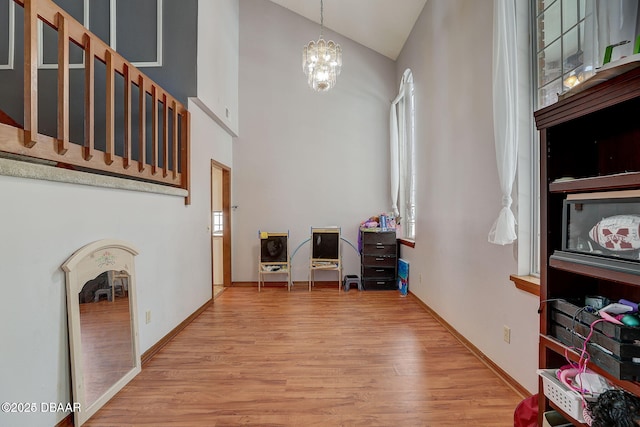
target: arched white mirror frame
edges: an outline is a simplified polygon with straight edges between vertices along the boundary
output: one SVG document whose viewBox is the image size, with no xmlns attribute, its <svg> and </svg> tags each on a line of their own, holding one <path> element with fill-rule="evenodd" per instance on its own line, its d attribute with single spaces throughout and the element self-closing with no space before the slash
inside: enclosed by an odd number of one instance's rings
<svg viewBox="0 0 640 427">
<path fill-rule="evenodd" d="M 74 425 L 79 426 L 85 422 L 132 379 L 141 371 L 141 362 L 138 339 L 138 330 L 136 297 L 134 256 L 138 255 L 138 251 L 126 242 L 118 240 L 101 240 L 89 244 L 76 251 L 62 266 L 66 276 L 67 298 L 67 310 L 68 316 L 72 379 L 73 398 L 75 403 L 79 403 L 81 410 L 74 412 Z M 123 376 L 93 402 L 87 403 L 84 378 L 82 354 L 82 345 L 80 325 L 79 293 L 87 281 L 94 279 L 99 275 L 110 270 L 125 271 L 129 277 L 129 308 L 131 319 L 131 332 L 133 351 L 133 368 Z"/>
</svg>

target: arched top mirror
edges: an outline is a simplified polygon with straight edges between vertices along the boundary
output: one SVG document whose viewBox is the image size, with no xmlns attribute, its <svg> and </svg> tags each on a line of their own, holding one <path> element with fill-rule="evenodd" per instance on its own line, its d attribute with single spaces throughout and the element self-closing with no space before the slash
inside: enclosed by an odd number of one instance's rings
<svg viewBox="0 0 640 427">
<path fill-rule="evenodd" d="M 66 274 L 68 325 L 71 354 L 73 401 L 79 403 L 81 410 L 74 412 L 74 425 L 80 426 L 141 371 L 141 365 L 138 338 L 134 258 L 139 252 L 126 242 L 117 240 L 101 240 L 85 246 L 74 253 L 62 266 Z"/>
</svg>

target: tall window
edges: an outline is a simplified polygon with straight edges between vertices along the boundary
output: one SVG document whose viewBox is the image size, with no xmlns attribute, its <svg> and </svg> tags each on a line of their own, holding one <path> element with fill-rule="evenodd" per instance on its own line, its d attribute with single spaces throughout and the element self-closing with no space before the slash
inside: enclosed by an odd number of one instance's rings
<svg viewBox="0 0 640 427">
<path fill-rule="evenodd" d="M 391 149 L 391 196 L 394 213 L 400 216 L 403 233 L 403 237 L 409 239 L 415 239 L 416 226 L 415 149 L 414 143 L 415 125 L 415 108 L 413 78 L 411 70 L 407 68 L 403 75 L 398 95 L 392 104 L 390 117 Z"/>
<path fill-rule="evenodd" d="M 585 64 L 585 22 L 587 3 L 594 0 L 532 0 L 532 38 L 533 42 L 532 75 L 533 107 L 534 111 L 554 103 L 558 100 L 558 95 L 583 81 L 593 73 L 593 66 Z M 533 197 L 531 201 L 531 272 L 535 274 L 539 273 L 540 225 L 539 205 L 540 195 L 539 175 L 540 153 L 538 133 L 534 128 L 534 135 L 531 150 L 532 166 L 531 193 Z"/>
<path fill-rule="evenodd" d="M 579 83 L 589 76 L 593 69 L 591 64 L 585 65 L 585 13 L 587 0 L 534 0 L 534 24 L 535 56 L 534 60 L 536 109 L 549 105 L 557 101 L 559 94 Z"/>
</svg>

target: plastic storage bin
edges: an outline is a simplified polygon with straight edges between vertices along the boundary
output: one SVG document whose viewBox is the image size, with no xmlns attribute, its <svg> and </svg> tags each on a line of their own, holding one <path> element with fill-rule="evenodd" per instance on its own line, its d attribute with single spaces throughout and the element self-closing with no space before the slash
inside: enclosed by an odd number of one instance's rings
<svg viewBox="0 0 640 427">
<path fill-rule="evenodd" d="M 583 402 L 579 393 L 568 388 L 557 379 L 555 373 L 555 369 L 540 369 L 536 372 L 542 378 L 543 382 L 544 395 L 568 415 L 576 420 L 580 422 L 584 422 L 583 413 Z"/>
</svg>

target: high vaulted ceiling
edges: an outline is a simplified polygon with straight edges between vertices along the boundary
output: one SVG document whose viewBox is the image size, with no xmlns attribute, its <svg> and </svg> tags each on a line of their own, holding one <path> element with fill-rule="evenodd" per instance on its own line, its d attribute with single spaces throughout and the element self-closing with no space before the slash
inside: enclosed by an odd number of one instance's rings
<svg viewBox="0 0 640 427">
<path fill-rule="evenodd" d="M 427 0 L 324 0 L 324 26 L 394 60 L 399 54 Z M 271 1 L 315 22 L 320 24 L 320 0 L 271 0 Z"/>
</svg>

